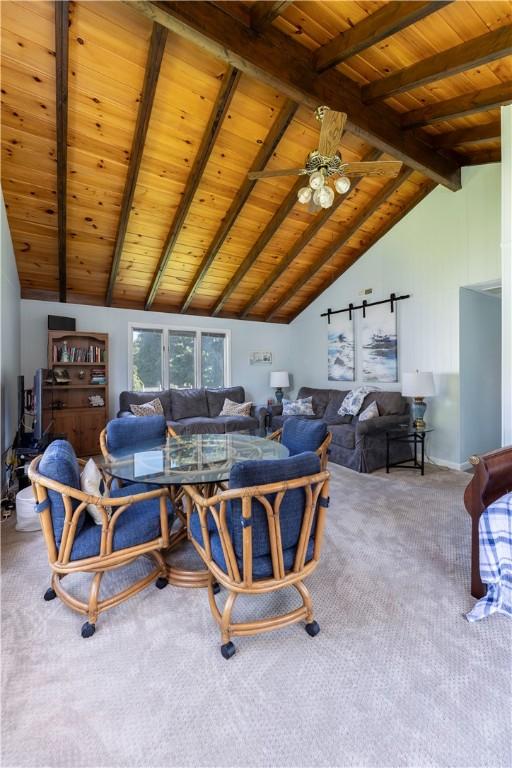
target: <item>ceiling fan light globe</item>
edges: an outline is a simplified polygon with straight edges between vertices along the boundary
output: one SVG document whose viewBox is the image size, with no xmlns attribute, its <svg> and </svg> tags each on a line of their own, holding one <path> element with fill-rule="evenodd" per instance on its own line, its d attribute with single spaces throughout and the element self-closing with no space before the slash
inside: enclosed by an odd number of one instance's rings
<svg viewBox="0 0 512 768">
<path fill-rule="evenodd" d="M 323 174 L 319 171 L 314 171 L 311 175 L 309 179 L 309 184 L 312 190 L 318 190 L 324 186 L 324 178 Z"/>
<path fill-rule="evenodd" d="M 312 190 L 308 185 L 299 189 L 297 194 L 297 198 L 299 202 L 303 204 L 307 204 L 311 200 L 312 194 Z"/>
<path fill-rule="evenodd" d="M 331 207 L 334 201 L 334 192 L 331 187 L 326 185 L 326 186 L 322 188 L 321 193 L 321 204 L 322 208 L 327 208 Z"/>
<path fill-rule="evenodd" d="M 317 190 L 316 190 L 313 196 L 313 200 L 315 204 L 323 208 L 328 208 L 332 205 L 334 198 L 334 192 L 329 186 L 325 186 Z"/>
<path fill-rule="evenodd" d="M 320 197 L 321 189 L 316 189 L 313 195 L 313 203 L 317 206 L 321 206 Z"/>
<path fill-rule="evenodd" d="M 335 180 L 334 184 L 337 192 L 341 194 L 346 194 L 350 190 L 351 184 L 350 179 L 344 176 L 341 176 Z"/>
</svg>

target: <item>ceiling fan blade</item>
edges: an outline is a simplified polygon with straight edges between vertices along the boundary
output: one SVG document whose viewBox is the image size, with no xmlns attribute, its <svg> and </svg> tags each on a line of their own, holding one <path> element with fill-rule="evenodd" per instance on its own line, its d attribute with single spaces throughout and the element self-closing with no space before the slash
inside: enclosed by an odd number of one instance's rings
<svg viewBox="0 0 512 768">
<path fill-rule="evenodd" d="M 376 161 L 372 162 L 356 162 L 348 163 L 343 169 L 343 175 L 350 177 L 368 176 L 375 177 L 396 177 L 402 168 L 402 162 L 398 161 Z"/>
<path fill-rule="evenodd" d="M 302 175 L 307 174 L 306 169 L 302 168 L 293 168 L 295 169 L 273 170 L 268 170 L 249 172 L 248 175 L 249 180 L 253 180 L 270 177 L 288 176 L 295 175 Z"/>
<path fill-rule="evenodd" d="M 321 155 L 331 157 L 335 154 L 340 144 L 347 118 L 346 113 L 330 110 L 326 110 L 322 120 L 320 134 L 318 151 Z"/>
</svg>

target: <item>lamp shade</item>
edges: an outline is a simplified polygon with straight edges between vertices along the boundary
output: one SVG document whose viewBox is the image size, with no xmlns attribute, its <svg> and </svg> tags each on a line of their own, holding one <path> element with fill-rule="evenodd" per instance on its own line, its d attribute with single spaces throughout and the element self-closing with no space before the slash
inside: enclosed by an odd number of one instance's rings
<svg viewBox="0 0 512 768">
<path fill-rule="evenodd" d="M 426 397 L 435 395 L 435 390 L 433 376 L 433 372 L 420 372 L 416 372 L 408 373 L 404 373 L 402 379 L 402 395 L 412 397 Z"/>
<path fill-rule="evenodd" d="M 289 386 L 289 376 L 288 372 L 284 371 L 272 371 L 270 375 L 270 386 L 273 388 L 280 388 Z"/>
</svg>

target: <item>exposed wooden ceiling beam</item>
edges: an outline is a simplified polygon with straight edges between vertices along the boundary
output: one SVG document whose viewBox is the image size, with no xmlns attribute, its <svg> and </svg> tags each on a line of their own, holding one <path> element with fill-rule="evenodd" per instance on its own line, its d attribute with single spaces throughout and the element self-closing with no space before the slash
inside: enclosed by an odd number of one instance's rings
<svg viewBox="0 0 512 768">
<path fill-rule="evenodd" d="M 512 25 L 507 25 L 494 30 L 418 62 L 389 76 L 375 81 L 362 88 L 362 96 L 365 103 L 372 103 L 413 89 L 457 74 L 476 67 L 481 66 L 508 55 L 512 53 Z"/>
<path fill-rule="evenodd" d="M 251 25 L 250 14 L 251 9 L 244 5 L 243 0 L 211 0 L 214 4 L 226 13 L 241 22 L 248 27 Z"/>
<path fill-rule="evenodd" d="M 402 115 L 401 121 L 403 128 L 408 129 L 420 127 L 432 123 L 450 120 L 493 109 L 512 102 L 512 81 L 498 84 L 482 90 L 464 94 L 448 100 L 435 103 L 413 110 Z"/>
<path fill-rule="evenodd" d="M 287 6 L 291 4 L 294 0 L 278 0 L 274 1 L 268 0 L 259 0 L 251 7 L 250 18 L 251 27 L 257 32 L 261 32 L 273 22 L 277 17 L 283 13 Z"/>
<path fill-rule="evenodd" d="M 430 180 L 427 180 L 418 191 L 395 216 L 390 218 L 383 228 L 378 231 L 365 245 L 362 249 L 345 261 L 340 269 L 336 270 L 333 275 L 316 290 L 299 309 L 287 321 L 291 322 L 299 315 L 314 301 L 337 280 L 358 260 L 403 218 L 438 186 Z"/>
<path fill-rule="evenodd" d="M 411 133 L 403 134 L 400 128 L 400 117 L 384 103 L 374 107 L 362 103 L 359 86 L 335 69 L 320 75 L 314 73 L 310 53 L 298 43 L 271 25 L 263 35 L 255 35 L 252 30 L 217 7 L 206 2 L 177 2 L 155 3 L 148 0 L 131 0 L 128 5 L 187 39 L 212 55 L 230 63 L 255 78 L 278 90 L 291 99 L 313 110 L 320 104 L 327 104 L 333 109 L 348 113 L 347 129 L 381 151 L 386 152 L 427 176 L 453 190 L 460 189 L 460 170 L 452 160 L 441 155 Z"/>
<path fill-rule="evenodd" d="M 67 155 L 68 109 L 68 77 L 69 43 L 68 33 L 69 25 L 69 5 L 67 0 L 55 0 L 54 6 L 55 16 L 56 79 L 56 127 L 57 185 L 57 235 L 59 286 L 59 302 L 67 302 Z"/>
<path fill-rule="evenodd" d="M 317 72 L 322 72 L 340 63 L 424 18 L 448 4 L 447 2 L 412 2 L 404 0 L 387 2 L 384 6 L 319 48 L 314 54 L 314 63 Z"/>
<path fill-rule="evenodd" d="M 462 166 L 467 166 L 501 162 L 501 147 L 496 147 L 498 148 L 485 149 L 468 156 L 461 156 L 461 162 Z"/>
<path fill-rule="evenodd" d="M 181 308 L 181 312 L 186 312 L 196 292 L 222 246 L 228 234 L 245 204 L 257 181 L 245 178 L 212 241 L 195 274 Z M 284 106 L 276 119 L 260 149 L 254 162 L 248 172 L 263 170 L 269 160 L 276 149 L 285 132 L 295 115 L 298 105 L 292 102 L 288 101 Z"/>
<path fill-rule="evenodd" d="M 168 32 L 165 28 L 157 24 L 153 24 L 151 38 L 146 63 L 144 80 L 139 105 L 136 124 L 132 142 L 129 164 L 125 184 L 113 254 L 105 302 L 108 307 L 111 303 L 120 263 L 139 172 L 157 84 Z"/>
<path fill-rule="evenodd" d="M 240 314 L 240 318 L 245 318 L 258 303 L 271 287 L 283 274 L 289 266 L 295 259 L 307 246 L 337 209 L 354 189 L 343 195 L 336 194 L 334 202 L 330 208 L 320 211 L 310 224 L 296 241 L 286 255 L 278 264 L 245 306 Z M 371 150 L 363 159 L 363 161 L 373 161 L 379 158 L 381 154 L 378 150 Z"/>
<path fill-rule="evenodd" d="M 396 178 L 386 183 L 379 193 L 370 199 L 368 203 L 356 216 L 347 229 L 343 231 L 339 237 L 334 240 L 322 254 L 318 260 L 314 263 L 297 279 L 293 285 L 286 288 L 286 293 L 275 304 L 264 320 L 270 322 L 286 303 L 336 254 L 394 192 L 405 182 L 412 172 L 410 168 L 404 168 Z"/>
<path fill-rule="evenodd" d="M 497 139 L 501 138 L 501 124 L 500 119 L 492 122 L 484 124 L 456 130 L 444 133 L 431 137 L 433 139 L 432 143 L 436 148 L 441 149 L 445 148 L 450 149 L 461 144 L 472 143 L 477 143 L 484 140 Z"/>
<path fill-rule="evenodd" d="M 219 133 L 223 120 L 227 113 L 241 74 L 236 68 L 230 66 L 224 76 L 218 96 L 205 131 L 192 169 L 190 173 L 184 193 L 177 209 L 148 292 L 145 305 L 146 311 L 150 308 L 155 298 L 161 281 L 186 218 Z"/>
<path fill-rule="evenodd" d="M 218 314 L 227 300 L 228 300 L 269 242 L 297 202 L 297 195 L 298 191 L 304 184 L 304 180 L 299 178 L 265 228 L 251 248 L 233 276 L 228 283 L 213 308 L 211 314 L 214 316 Z"/>
</svg>

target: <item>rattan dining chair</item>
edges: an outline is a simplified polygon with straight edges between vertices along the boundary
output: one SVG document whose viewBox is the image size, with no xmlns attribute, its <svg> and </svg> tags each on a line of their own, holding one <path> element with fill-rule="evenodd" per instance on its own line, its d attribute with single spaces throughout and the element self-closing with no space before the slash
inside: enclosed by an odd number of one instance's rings
<svg viewBox="0 0 512 768">
<path fill-rule="evenodd" d="M 221 654 L 228 660 L 236 651 L 230 637 L 261 633 L 305 620 L 307 631 L 312 637 L 319 632 L 319 624 L 314 620 L 311 598 L 303 580 L 315 570 L 319 562 L 328 498 L 328 472 L 321 470 L 319 457 L 310 451 L 294 457 L 278 460 L 245 461 L 234 465 L 230 472 L 229 488 L 207 499 L 195 486 L 184 486 L 192 502 L 188 517 L 189 534 L 191 540 L 210 573 L 208 592 L 211 611 L 221 630 Z M 239 595 L 255 595 L 273 592 L 294 586 L 303 600 L 300 607 L 280 615 L 238 623 L 232 621 L 233 604 Z M 222 613 L 217 606 L 214 587 L 217 582 L 229 591 Z"/>
<path fill-rule="evenodd" d="M 112 419 L 100 433 L 100 447 L 104 460 L 109 461 L 112 457 L 111 452 L 117 452 L 126 449 L 132 450 L 135 445 L 151 441 L 165 441 L 166 437 L 176 437 L 175 433 L 167 424 L 164 415 L 138 417 L 129 416 Z M 186 538 L 186 521 L 183 509 L 183 492 L 181 486 L 174 485 L 167 488 L 177 519 L 175 530 L 171 534 L 171 543 L 173 547 Z M 114 485 L 118 486 L 129 485 L 128 481 L 116 478 Z M 148 483 L 145 490 L 155 489 L 155 485 Z"/>
<path fill-rule="evenodd" d="M 305 451 L 312 451 L 316 452 L 320 459 L 322 470 L 326 469 L 328 460 L 329 448 L 332 438 L 332 434 L 328 430 L 327 425 L 321 420 L 311 420 L 296 418 L 290 418 L 284 422 L 283 427 L 275 431 L 267 437 L 268 439 L 281 441 L 288 449 L 291 456 L 296 455 Z"/>
<path fill-rule="evenodd" d="M 156 579 L 156 586 L 161 589 L 167 585 L 167 567 L 160 550 L 169 547 L 169 531 L 173 521 L 173 510 L 165 488 L 149 490 L 142 484 L 134 484 L 109 491 L 111 496 L 95 497 L 80 491 L 80 466 L 86 463 L 78 460 L 70 443 L 64 440 L 57 440 L 50 444 L 43 455 L 35 458 L 28 469 L 33 487 L 52 574 L 51 585 L 43 597 L 48 601 L 58 596 L 66 605 L 88 617 L 81 630 L 82 638 L 93 636 L 99 614 L 134 595 Z M 105 572 L 127 565 L 143 555 L 151 556 L 156 565 L 151 572 L 116 594 L 100 599 L 99 594 L 101 581 Z M 80 572 L 93 574 L 92 582 L 87 602 L 78 599 L 65 590 L 61 583 L 64 576 Z M 95 504 L 101 515 L 102 525 L 97 525 L 86 510 L 87 504 Z"/>
<path fill-rule="evenodd" d="M 100 433 L 100 446 L 103 458 L 109 460 L 112 452 L 133 448 L 133 444 L 154 440 L 165 440 L 169 432 L 164 415 L 155 415 L 139 417 L 128 416 L 112 419 Z"/>
</svg>

